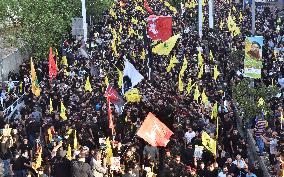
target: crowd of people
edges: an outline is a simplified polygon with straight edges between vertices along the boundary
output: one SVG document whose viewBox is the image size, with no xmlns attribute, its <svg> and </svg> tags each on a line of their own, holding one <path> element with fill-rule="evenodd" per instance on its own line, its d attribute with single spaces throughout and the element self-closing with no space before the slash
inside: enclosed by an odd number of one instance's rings
<svg viewBox="0 0 284 177">
<path fill-rule="evenodd" d="M 148 13 L 143 7 L 143 1 L 128 1 L 124 0 L 114 4 L 110 10 L 105 12 L 104 16 L 94 29 L 93 47 L 87 58 L 79 54 L 83 44 L 71 37 L 66 38 L 59 53 L 55 55 L 58 71 L 56 78 L 49 80 L 48 59 L 38 60 L 35 65 L 37 78 L 42 92 L 38 97 L 31 92 L 30 67 L 29 60 L 19 68 L 19 78 L 24 96 L 25 105 L 21 110 L 21 116 L 8 123 L 0 119 L 1 136 L 0 157 L 2 161 L 0 173 L 4 176 L 22 177 L 27 176 L 54 177 L 96 177 L 111 176 L 136 177 L 140 176 L 177 177 L 212 177 L 259 177 L 263 176 L 258 162 L 250 162 L 248 156 L 248 144 L 238 131 L 236 118 L 231 98 L 232 86 L 242 80 L 243 58 L 238 61 L 231 61 L 231 53 L 244 51 L 244 41 L 246 36 L 253 36 L 251 32 L 251 9 L 248 4 L 243 10 L 242 4 L 226 1 L 215 1 L 214 22 L 214 29 L 208 28 L 208 6 L 205 1 L 204 9 L 203 35 L 201 40 L 197 32 L 198 20 L 198 6 L 189 6 L 189 2 L 176 12 L 167 6 L 164 1 L 154 0 L 148 2 L 156 15 L 173 16 L 173 34 L 182 34 L 169 56 L 154 55 L 150 50 L 153 46 L 145 35 Z M 262 78 L 254 81 L 270 85 L 273 78 L 282 87 L 284 44 L 283 20 L 278 18 L 276 9 L 258 8 L 256 15 L 256 28 L 255 35 L 264 36 Z M 275 173 L 280 177 L 284 158 L 283 150 L 282 125 L 279 118 L 283 110 L 283 95 L 270 101 L 275 114 L 268 118 L 268 129 L 260 116 L 255 126 L 256 141 L 261 155 L 267 152 Z M 104 96 L 108 82 L 120 93 L 118 70 L 123 71 L 124 58 L 130 61 L 144 77 L 143 81 L 136 86 L 142 96 L 141 102 L 126 103 L 121 113 L 112 107 L 114 131 L 109 128 L 107 100 Z M 174 132 L 166 147 L 153 147 L 135 134 L 150 111 Z M 205 148 L 197 154 L 197 148 L 202 145 L 201 133 L 205 131 L 218 142 L 216 155 Z M 188 61 L 183 82 L 187 83 L 191 78 L 192 88 L 180 92 L 178 81 L 184 58 Z M 229 14 L 234 17 L 241 34 L 234 36 L 228 30 L 226 20 Z M 116 169 L 111 168 L 109 157 L 109 143 L 112 150 L 112 157 L 119 157 L 120 166 Z M 200 77 L 198 63 L 198 48 L 200 49 L 204 60 L 204 73 Z M 204 104 L 201 97 L 194 99 L 195 86 L 208 97 L 208 103 Z M 169 73 L 166 69 L 174 55 L 179 61 Z M 112 46 L 113 38 L 113 30 L 115 30 L 119 39 L 115 53 Z M 218 104 L 217 120 L 210 118 L 214 103 Z M 93 90 L 87 92 L 84 85 L 88 77 Z M 221 74 L 215 79 L 213 75 L 215 65 Z M 66 119 L 61 117 L 62 104 L 66 109 Z M 62 55 L 66 56 L 67 62 L 62 62 Z M 269 151 L 265 150 L 264 143 L 269 145 Z M 142 56 L 142 51 L 146 51 L 146 58 Z M 5 117 L 2 112 L 1 117 Z"/>
</svg>

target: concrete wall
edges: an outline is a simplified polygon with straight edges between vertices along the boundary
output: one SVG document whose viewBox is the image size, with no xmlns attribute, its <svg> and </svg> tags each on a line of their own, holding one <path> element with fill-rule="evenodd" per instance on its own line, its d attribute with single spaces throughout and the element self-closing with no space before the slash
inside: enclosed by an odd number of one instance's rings
<svg viewBox="0 0 284 177">
<path fill-rule="evenodd" d="M 20 50 L 21 49 L 15 49 L 13 52 L 5 56 L 0 57 L 0 82 L 6 81 L 8 79 L 8 75 L 10 71 L 17 73 L 19 69 L 19 67 L 23 62 L 24 60 L 28 58 L 28 56 L 21 53 Z"/>
</svg>

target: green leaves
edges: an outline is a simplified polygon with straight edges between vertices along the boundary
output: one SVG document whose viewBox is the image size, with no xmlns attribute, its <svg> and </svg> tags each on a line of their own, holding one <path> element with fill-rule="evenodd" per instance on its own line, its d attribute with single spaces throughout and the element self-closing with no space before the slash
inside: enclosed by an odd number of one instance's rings
<svg viewBox="0 0 284 177">
<path fill-rule="evenodd" d="M 71 19 L 74 17 L 81 17 L 81 6 L 82 8 L 81 0 L 12 0 L 4 0 L 0 2 L 0 24 L 7 24 L 3 22 L 11 21 L 14 22 L 9 28 L 17 28 L 16 33 L 12 35 L 18 38 L 20 42 L 25 44 L 25 50 L 29 53 L 36 59 L 41 59 L 46 60 L 50 46 L 59 48 L 60 43 L 63 35 L 65 35 L 71 28 Z M 89 9 L 87 13 L 87 18 L 90 14 L 91 7 L 95 15 L 94 16 L 97 20 L 101 19 L 103 12 L 109 8 L 114 1 L 108 0 L 86 0 L 87 9 Z M 0 25 L 0 30 L 7 31 L 6 26 L 4 27 Z M 94 6 L 90 3 L 94 1 Z M 17 26 L 15 18 L 17 20 Z"/>
<path fill-rule="evenodd" d="M 269 105 L 270 100 L 278 93 L 280 92 L 280 88 L 279 88 L 275 86 L 267 86 L 263 83 L 257 83 L 253 88 L 252 82 L 254 82 L 250 79 L 243 79 L 243 80 L 233 86 L 233 99 L 237 102 L 238 106 L 238 109 L 243 112 L 244 112 L 244 119 L 246 123 L 248 123 L 256 116 L 262 113 L 263 112 L 266 116 L 265 115 L 266 119 L 268 115 L 272 114 L 272 111 Z M 264 99 L 264 103 L 262 106 L 258 106 L 259 97 Z"/>
</svg>

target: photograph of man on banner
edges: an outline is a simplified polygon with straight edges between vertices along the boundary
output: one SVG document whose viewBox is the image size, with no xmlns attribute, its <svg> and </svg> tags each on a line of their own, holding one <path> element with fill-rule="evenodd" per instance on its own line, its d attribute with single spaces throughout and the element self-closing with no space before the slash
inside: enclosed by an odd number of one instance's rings
<svg viewBox="0 0 284 177">
<path fill-rule="evenodd" d="M 262 61 L 262 55 L 263 37 L 261 36 L 256 36 L 254 37 L 247 37 L 245 41 L 245 50 L 244 69 L 244 73 L 246 77 L 255 78 L 261 78 L 261 69 L 263 68 Z"/>
</svg>

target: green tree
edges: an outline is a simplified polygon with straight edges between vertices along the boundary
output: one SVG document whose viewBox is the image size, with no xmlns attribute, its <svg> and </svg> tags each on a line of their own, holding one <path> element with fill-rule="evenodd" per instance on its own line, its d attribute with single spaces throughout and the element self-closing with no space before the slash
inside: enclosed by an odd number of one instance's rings
<svg viewBox="0 0 284 177">
<path fill-rule="evenodd" d="M 261 114 L 262 112 L 267 115 L 271 115 L 272 111 L 269 105 L 269 101 L 278 93 L 280 92 L 280 88 L 279 88 L 275 86 L 267 86 L 263 83 L 259 83 L 255 85 L 254 87 L 251 79 L 243 79 L 243 80 L 233 86 L 233 98 L 234 100 L 237 104 L 238 109 L 242 112 L 243 112 L 244 121 L 246 124 L 250 123 L 252 119 L 256 116 Z M 264 105 L 260 106 L 258 106 L 258 102 L 260 98 L 264 98 Z"/>
<path fill-rule="evenodd" d="M 16 28 L 15 39 L 19 42 L 23 43 L 25 51 L 29 52 L 34 58 L 39 59 L 46 59 L 49 47 L 59 47 L 62 36 L 71 30 L 71 19 L 74 17 L 81 17 L 81 0 L 10 0 L 6 1 L 0 1 L 0 24 L 9 24 L 2 26 L 2 30 L 6 31 L 9 28 Z M 94 0 L 95 4 L 94 6 L 91 6 L 91 0 L 86 0 L 87 9 L 94 8 L 95 18 L 100 18 L 104 10 L 106 10 L 111 5 L 109 0 Z"/>
</svg>

